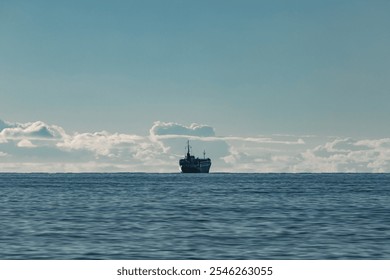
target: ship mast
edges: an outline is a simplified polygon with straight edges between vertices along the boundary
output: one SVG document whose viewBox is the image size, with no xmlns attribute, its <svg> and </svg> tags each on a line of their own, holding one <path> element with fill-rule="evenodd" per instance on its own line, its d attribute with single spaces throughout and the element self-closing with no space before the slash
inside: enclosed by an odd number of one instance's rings
<svg viewBox="0 0 390 280">
<path fill-rule="evenodd" d="M 187 140 L 187 157 L 189 160 L 190 156 L 190 149 L 189 140 Z"/>
</svg>

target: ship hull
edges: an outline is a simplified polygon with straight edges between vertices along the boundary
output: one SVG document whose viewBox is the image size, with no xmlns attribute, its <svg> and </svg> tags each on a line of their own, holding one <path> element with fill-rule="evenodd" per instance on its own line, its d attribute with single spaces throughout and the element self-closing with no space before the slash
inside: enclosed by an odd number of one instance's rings
<svg viewBox="0 0 390 280">
<path fill-rule="evenodd" d="M 184 173 L 209 173 L 210 167 L 212 165 L 202 166 L 188 166 L 182 165 L 181 168 L 181 172 Z"/>
<path fill-rule="evenodd" d="M 211 165 L 211 161 L 207 159 L 203 160 L 204 159 L 200 159 L 190 160 L 183 159 L 179 162 L 182 173 L 209 173 L 209 172 Z"/>
</svg>

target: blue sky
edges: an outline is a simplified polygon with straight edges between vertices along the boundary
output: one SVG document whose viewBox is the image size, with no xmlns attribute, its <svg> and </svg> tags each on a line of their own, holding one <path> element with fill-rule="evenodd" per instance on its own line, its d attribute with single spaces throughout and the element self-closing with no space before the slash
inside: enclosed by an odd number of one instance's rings
<svg viewBox="0 0 390 280">
<path fill-rule="evenodd" d="M 188 128 L 193 123 L 213 127 L 217 136 L 255 137 L 285 134 L 298 136 L 287 141 L 297 141 L 306 135 L 315 135 L 318 139 L 297 154 L 325 143 L 330 139 L 378 140 L 389 137 L 390 101 L 390 32 L 390 2 L 383 1 L 160 1 L 9 1 L 0 1 L 0 118 L 13 124 L 10 129 L 39 121 L 60 127 L 69 135 L 102 131 L 147 137 L 155 123 L 180 125 Z M 228 139 L 227 150 L 232 149 L 232 141 Z M 3 154 L 12 155 L 8 150 L 0 148 Z M 18 138 L 16 144 L 23 140 Z"/>
</svg>

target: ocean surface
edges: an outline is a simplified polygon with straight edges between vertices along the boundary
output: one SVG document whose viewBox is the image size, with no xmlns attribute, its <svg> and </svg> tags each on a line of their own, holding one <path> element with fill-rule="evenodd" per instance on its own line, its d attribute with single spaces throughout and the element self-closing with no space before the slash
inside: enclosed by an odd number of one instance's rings
<svg viewBox="0 0 390 280">
<path fill-rule="evenodd" d="M 0 259 L 376 259 L 390 259 L 390 174 L 239 174 L 221 173 L 199 174 L 102 173 L 60 174 L 34 173 L 30 174 L 0 173 Z"/>
</svg>

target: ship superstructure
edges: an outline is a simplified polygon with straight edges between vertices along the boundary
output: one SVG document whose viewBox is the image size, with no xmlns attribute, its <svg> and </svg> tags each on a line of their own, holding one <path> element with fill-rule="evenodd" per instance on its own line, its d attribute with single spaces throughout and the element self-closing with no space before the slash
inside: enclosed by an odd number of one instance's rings
<svg viewBox="0 0 390 280">
<path fill-rule="evenodd" d="M 179 163 L 182 173 L 209 173 L 210 168 L 211 166 L 211 162 L 210 158 L 206 158 L 205 156 L 205 152 L 203 153 L 204 157 L 203 159 L 199 158 L 195 158 L 194 156 L 190 154 L 190 150 L 189 139 L 187 142 L 187 153 L 184 158 L 179 160 Z"/>
</svg>

